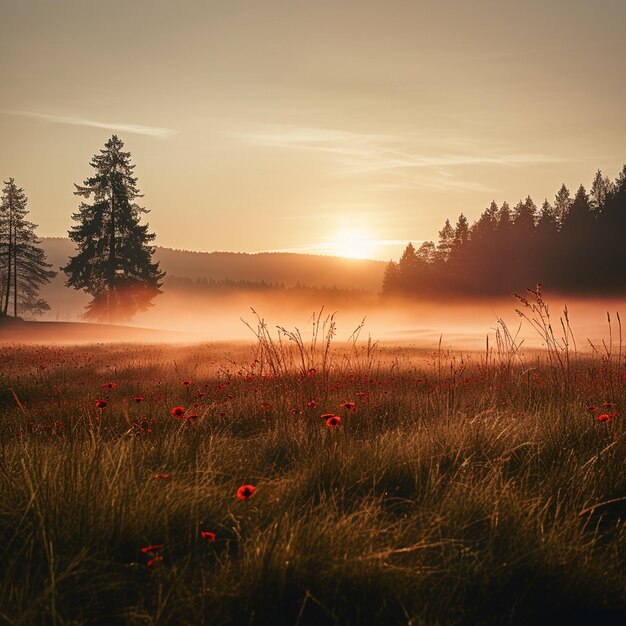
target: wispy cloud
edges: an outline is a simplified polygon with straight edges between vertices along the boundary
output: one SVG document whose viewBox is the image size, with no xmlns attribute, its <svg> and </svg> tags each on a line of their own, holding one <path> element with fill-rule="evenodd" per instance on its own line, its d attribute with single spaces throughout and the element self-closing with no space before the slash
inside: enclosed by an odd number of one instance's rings
<svg viewBox="0 0 626 626">
<path fill-rule="evenodd" d="M 237 134 L 238 138 L 248 143 L 259 146 L 315 152 L 326 154 L 342 167 L 337 172 L 344 175 L 383 175 L 384 181 L 374 183 L 378 188 L 397 189 L 416 188 L 446 190 L 491 191 L 491 189 L 474 180 L 466 180 L 454 169 L 464 166 L 499 166 L 508 167 L 562 162 L 560 157 L 540 153 L 520 152 L 503 147 L 486 145 L 483 141 L 444 129 L 433 129 L 427 132 L 400 134 L 382 134 L 360 133 L 335 129 L 273 126 L 253 132 Z"/>
<path fill-rule="evenodd" d="M 64 116 L 28 111 L 13 111 L 3 111 L 5 114 L 29 118 L 54 123 L 98 128 L 135 134 L 139 134 L 163 138 L 169 137 L 177 133 L 171 129 L 134 124 L 110 122 L 102 122 L 74 116 Z"/>
<path fill-rule="evenodd" d="M 328 254 L 335 255 L 337 251 L 338 241 L 327 241 L 318 243 L 304 244 L 300 246 L 270 250 L 267 252 L 296 253 L 309 253 Z M 405 246 L 410 242 L 404 239 L 368 239 L 366 242 L 367 246 L 375 249 L 388 247 Z M 424 240 L 411 240 L 415 244 L 421 244 Z"/>
</svg>

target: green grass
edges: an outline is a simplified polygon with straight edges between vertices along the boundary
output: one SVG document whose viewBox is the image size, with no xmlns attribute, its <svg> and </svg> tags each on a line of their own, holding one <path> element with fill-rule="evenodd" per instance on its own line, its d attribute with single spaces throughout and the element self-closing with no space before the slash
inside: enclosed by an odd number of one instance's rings
<svg viewBox="0 0 626 626">
<path fill-rule="evenodd" d="M 0 358 L 0 622 L 10 624 L 207 624 L 329 625 L 334 624 L 622 624 L 626 618 L 626 429 L 621 415 L 602 425 L 587 407 L 609 401 L 626 407 L 626 382 L 619 361 L 577 358 L 566 374 L 542 364 L 541 354 L 508 363 L 504 358 L 374 348 L 330 350 L 315 375 L 298 375 L 299 352 L 284 344 L 273 356 L 261 342 L 259 346 L 168 346 L 2 347 Z M 193 406 L 201 419 L 192 426 L 169 415 L 173 405 Z M 163 543 L 162 558 L 150 567 L 141 547 Z M 237 500 L 236 489 L 249 482 L 258 488 L 250 501 Z M 331 431 L 319 416 L 330 411 L 341 416 L 341 427 Z M 97 411 L 94 401 L 107 395 L 109 406 Z M 355 414 L 339 407 L 347 400 L 357 403 Z M 214 544 L 200 537 L 200 531 L 215 532 Z M 300 369 L 316 365 L 314 350 Z M 110 380 L 119 386 L 110 392 L 100 387 Z M 187 378 L 194 382 L 188 389 L 178 383 Z M 146 397 L 136 405 L 133 394 Z"/>
</svg>

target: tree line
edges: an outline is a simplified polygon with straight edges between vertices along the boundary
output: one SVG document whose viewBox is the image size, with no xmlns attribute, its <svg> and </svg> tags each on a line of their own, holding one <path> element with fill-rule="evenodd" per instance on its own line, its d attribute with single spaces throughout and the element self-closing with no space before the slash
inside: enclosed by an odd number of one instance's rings
<svg viewBox="0 0 626 626">
<path fill-rule="evenodd" d="M 83 199 L 72 217 L 76 224 L 69 231 L 69 237 L 76 245 L 77 252 L 61 270 L 67 275 L 66 286 L 85 291 L 92 296 L 85 315 L 88 319 L 111 322 L 128 320 L 138 312 L 149 308 L 158 294 L 165 274 L 152 259 L 155 249 L 150 243 L 156 238 L 140 220 L 149 211 L 135 202 L 142 197 L 138 188 L 130 153 L 123 150 L 124 143 L 114 134 L 101 151 L 93 157 L 90 163 L 95 172 L 80 185 L 75 185 L 75 194 Z M 39 290 L 56 275 L 47 260 L 34 231 L 38 227 L 28 220 L 27 197 L 11 177 L 4 185 L 0 207 L 0 315 L 17 317 L 24 312 L 40 314 L 51 308 L 39 295 Z"/>
<path fill-rule="evenodd" d="M 540 283 L 549 285 L 551 289 L 577 293 L 614 294 L 625 292 L 626 262 L 626 164 L 614 181 L 597 171 L 589 191 L 581 184 L 573 197 L 564 183 L 551 203 L 545 199 L 539 209 L 530 196 L 512 208 L 506 201 L 499 207 L 494 200 L 471 226 L 463 213 L 459 216 L 454 227 L 448 219 L 438 234 L 438 242 L 425 241 L 417 249 L 409 242 L 398 262 L 390 261 L 383 277 L 382 293 L 426 296 L 461 295 L 490 295 L 507 294 Z"/>
</svg>

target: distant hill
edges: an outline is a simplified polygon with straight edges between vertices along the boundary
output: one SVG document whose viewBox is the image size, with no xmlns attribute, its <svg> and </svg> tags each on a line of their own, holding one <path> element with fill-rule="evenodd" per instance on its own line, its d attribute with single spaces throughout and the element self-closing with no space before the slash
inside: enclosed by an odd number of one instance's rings
<svg viewBox="0 0 626 626">
<path fill-rule="evenodd" d="M 297 285 L 317 288 L 356 290 L 375 293 L 380 290 L 386 262 L 372 260 L 350 259 L 337 257 L 289 253 L 268 253 L 200 252 L 173 249 L 157 246 L 155 258 L 171 278 L 205 279 L 209 281 L 262 282 L 276 284 L 289 288 Z M 82 311 L 89 298 L 85 294 L 65 287 L 65 275 L 60 274 L 42 290 L 42 296 L 47 299 L 58 319 L 72 319 L 77 312 Z M 68 238 L 43 238 L 42 246 L 53 269 L 58 270 L 74 252 L 74 246 Z"/>
</svg>

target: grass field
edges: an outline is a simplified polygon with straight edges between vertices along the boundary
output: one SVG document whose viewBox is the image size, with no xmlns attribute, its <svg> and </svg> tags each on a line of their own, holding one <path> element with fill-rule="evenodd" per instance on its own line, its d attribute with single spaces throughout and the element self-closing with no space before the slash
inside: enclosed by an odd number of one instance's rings
<svg viewBox="0 0 626 626">
<path fill-rule="evenodd" d="M 626 402 L 626 380 L 621 352 L 573 356 L 564 365 L 546 353 L 522 354 L 510 346 L 467 355 L 355 344 L 333 347 L 327 328 L 317 342 L 275 341 L 261 328 L 257 345 L 97 345 L 78 347 L 3 346 L 0 350 L 0 622 L 8 624 L 177 624 L 200 625 L 243 624 L 293 625 L 370 624 L 624 624 L 626 619 L 626 432 L 621 414 Z M 248 500 L 236 497 L 244 484 L 256 488 Z M 326 414 L 338 415 L 340 425 L 328 427 Z"/>
</svg>

